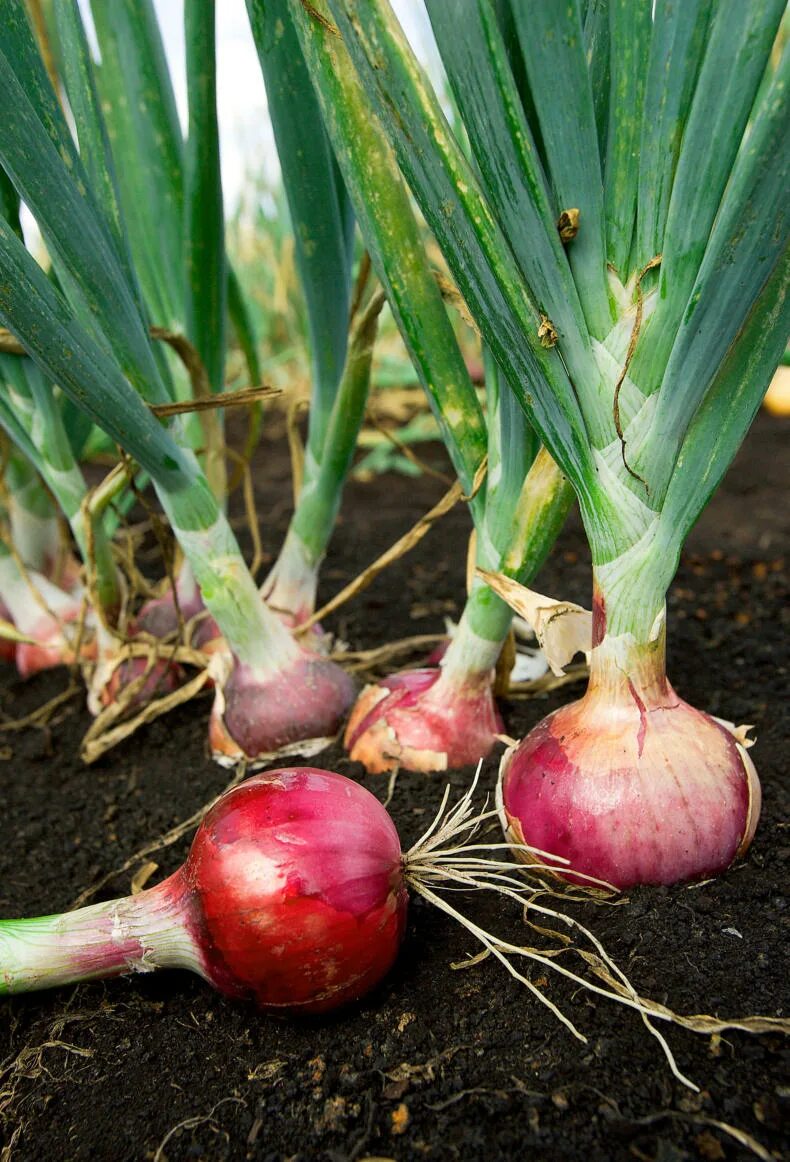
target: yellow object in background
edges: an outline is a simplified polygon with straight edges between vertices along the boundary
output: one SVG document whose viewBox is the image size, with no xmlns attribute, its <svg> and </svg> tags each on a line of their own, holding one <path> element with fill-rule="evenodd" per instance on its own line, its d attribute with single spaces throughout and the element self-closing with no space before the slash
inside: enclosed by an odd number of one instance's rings
<svg viewBox="0 0 790 1162">
<path fill-rule="evenodd" d="M 767 392 L 764 402 L 764 406 L 769 413 L 778 416 L 790 416 L 790 367 L 781 365 L 777 370 Z"/>
</svg>

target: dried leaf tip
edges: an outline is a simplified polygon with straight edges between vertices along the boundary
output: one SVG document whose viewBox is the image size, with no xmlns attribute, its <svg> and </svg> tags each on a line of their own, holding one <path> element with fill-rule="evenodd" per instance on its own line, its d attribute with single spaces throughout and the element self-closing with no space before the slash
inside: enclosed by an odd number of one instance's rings
<svg viewBox="0 0 790 1162">
<path fill-rule="evenodd" d="M 569 208 L 561 212 L 557 222 L 557 227 L 561 241 L 566 244 L 573 240 L 576 236 L 579 230 L 580 212 L 579 208 Z"/>
<path fill-rule="evenodd" d="M 552 348 L 557 344 L 558 338 L 558 334 L 552 322 L 546 315 L 541 313 L 540 318 L 540 324 L 538 330 L 538 337 L 541 343 L 544 348 Z"/>
</svg>

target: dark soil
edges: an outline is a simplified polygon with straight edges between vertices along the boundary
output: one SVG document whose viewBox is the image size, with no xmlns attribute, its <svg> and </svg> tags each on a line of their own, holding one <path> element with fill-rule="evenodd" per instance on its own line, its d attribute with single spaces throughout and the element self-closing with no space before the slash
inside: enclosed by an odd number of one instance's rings
<svg viewBox="0 0 790 1162">
<path fill-rule="evenodd" d="M 0 1003 L 0 1127 L 13 1159 L 387 1159 L 706 1159 L 754 1157 L 740 1131 L 780 1157 L 782 1112 L 788 1101 L 787 1046 L 778 1035 L 706 1037 L 670 1027 L 666 1031 L 680 1068 L 700 1085 L 699 1095 L 679 1086 L 637 1015 L 553 977 L 544 988 L 588 1036 L 582 1045 L 491 960 L 463 972 L 450 967 L 478 950 L 470 934 L 417 900 L 398 964 L 365 1002 L 331 1017 L 302 1021 L 272 1019 L 221 997 L 188 973 L 159 973 L 17 997 Z M 692 535 L 670 598 L 670 674 L 683 697 L 723 718 L 757 724 L 755 756 L 764 789 L 763 817 L 749 857 L 716 882 L 697 887 L 633 891 L 626 907 L 584 905 L 578 911 L 643 993 L 684 1013 L 788 1014 L 787 969 L 782 940 L 787 924 L 787 788 L 782 783 L 788 700 L 787 652 L 781 634 L 787 542 L 781 511 L 783 422 L 762 415 L 730 475 Z M 84 888 L 217 795 L 229 778 L 205 754 L 206 701 L 198 701 L 147 728 L 90 769 L 76 757 L 89 717 L 76 698 L 50 729 L 0 735 L 4 782 L 0 860 L 0 916 L 33 915 L 67 909 Z M 468 517 L 460 507 L 442 521 L 416 549 L 337 616 L 330 628 L 358 649 L 419 632 L 434 632 L 461 607 Z M 441 482 L 425 475 L 418 480 L 388 477 L 353 485 L 323 573 L 322 597 L 329 596 L 422 514 L 444 489 Z M 285 447 L 266 441 L 258 456 L 257 489 L 266 547 L 275 550 L 288 516 L 290 488 Z M 578 520 L 572 519 L 539 581 L 540 590 L 587 603 L 590 565 Z M 436 810 L 446 779 L 400 774 L 390 808 L 406 846 Z M 21 682 L 7 667 L 0 672 L 0 706 L 6 715 L 23 716 L 67 686 L 64 671 Z M 471 897 L 464 904 L 485 926 L 512 939 L 526 939 L 517 906 Z M 503 705 L 507 730 L 519 737 L 573 692 L 565 688 L 546 698 Z M 188 837 L 155 855 L 161 877 L 177 866 L 188 850 Z M 362 778 L 337 745 L 314 763 Z M 492 788 L 498 755 L 485 764 L 484 789 Z M 128 893 L 128 872 L 102 894 Z M 387 780 L 368 779 L 368 786 L 384 799 Z M 455 789 L 466 786 L 468 770 L 449 776 Z M 441 467 L 441 449 L 424 453 Z"/>
</svg>

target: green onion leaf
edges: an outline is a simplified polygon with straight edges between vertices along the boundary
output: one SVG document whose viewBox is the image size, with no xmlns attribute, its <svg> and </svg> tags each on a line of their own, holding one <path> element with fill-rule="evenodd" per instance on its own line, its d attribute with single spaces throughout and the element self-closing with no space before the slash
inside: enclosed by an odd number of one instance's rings
<svg viewBox="0 0 790 1162">
<path fill-rule="evenodd" d="M 357 67 L 361 81 L 398 154 L 398 159 L 424 214 L 448 260 L 455 279 L 508 381 L 532 416 L 542 439 L 567 474 L 584 490 L 589 464 L 588 436 L 577 399 L 551 338 L 550 320 L 543 320 L 525 287 L 507 243 L 467 161 L 453 137 L 431 89 L 389 10 L 377 0 L 361 6 L 354 0 L 333 0 L 332 9 Z"/>
<path fill-rule="evenodd" d="M 344 367 L 349 325 L 353 223 L 349 200 L 325 130 L 322 115 L 285 0 L 248 0 L 248 9 L 262 69 L 293 230 L 297 266 L 307 308 L 313 369 L 313 383 L 308 445 L 316 464 L 321 460 L 332 407 Z"/>
<path fill-rule="evenodd" d="M 651 0 L 611 0 L 609 9 L 611 88 L 606 155 L 604 167 L 604 196 L 608 261 L 625 284 L 629 274 L 628 263 L 635 223 L 644 81 L 648 60 L 651 30 Z"/>
<path fill-rule="evenodd" d="M 540 123 L 549 172 L 559 210 L 575 208 L 580 211 L 579 233 L 570 245 L 569 258 L 590 331 L 597 339 L 602 339 L 611 327 L 612 317 L 605 274 L 606 265 L 604 217 L 600 155 L 592 88 L 587 61 L 579 0 L 565 0 L 561 3 L 546 3 L 542 0 L 528 0 L 514 5 L 514 13 L 530 86 Z"/>
<path fill-rule="evenodd" d="M 186 298 L 187 336 L 200 355 L 213 391 L 224 391 L 226 304 L 227 284 L 223 205 L 216 98 L 215 37 L 215 0 L 186 0 L 184 11 L 189 119 L 185 164 Z"/>
</svg>

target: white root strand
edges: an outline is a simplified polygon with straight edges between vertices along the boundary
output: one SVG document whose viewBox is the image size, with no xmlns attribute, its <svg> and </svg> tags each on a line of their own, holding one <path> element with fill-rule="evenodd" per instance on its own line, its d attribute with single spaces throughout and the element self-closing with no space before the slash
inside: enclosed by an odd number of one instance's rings
<svg viewBox="0 0 790 1162">
<path fill-rule="evenodd" d="M 615 963 L 592 932 L 572 917 L 535 902 L 535 896 L 547 893 L 545 886 L 536 887 L 518 879 L 519 872 L 546 870 L 540 854 L 525 846 L 524 851 L 535 856 L 535 864 L 520 865 L 501 860 L 487 860 L 476 852 L 508 850 L 509 844 L 458 843 L 459 837 L 466 835 L 471 841 L 483 823 L 498 815 L 487 809 L 487 801 L 480 812 L 475 811 L 473 796 L 480 776 L 481 763 L 472 784 L 456 804 L 448 808 L 451 786 L 446 787 L 439 810 L 427 830 L 404 856 L 405 878 L 415 892 L 452 917 L 475 936 L 489 953 L 495 956 L 511 975 L 528 989 L 581 1041 L 587 1040 L 564 1013 L 513 965 L 510 957 L 521 956 L 554 971 L 589 991 L 636 1010 L 650 1033 L 658 1040 L 673 1075 L 685 1086 L 697 1092 L 698 1087 L 679 1070 L 668 1043 L 650 1019 L 674 1020 L 674 1015 L 668 1010 L 656 1009 L 642 1000 L 624 973 Z M 442 891 L 489 890 L 514 900 L 534 912 L 560 922 L 588 940 L 604 964 L 623 987 L 623 993 L 593 983 L 557 962 L 552 955 L 502 940 L 487 932 L 436 893 Z"/>
</svg>

